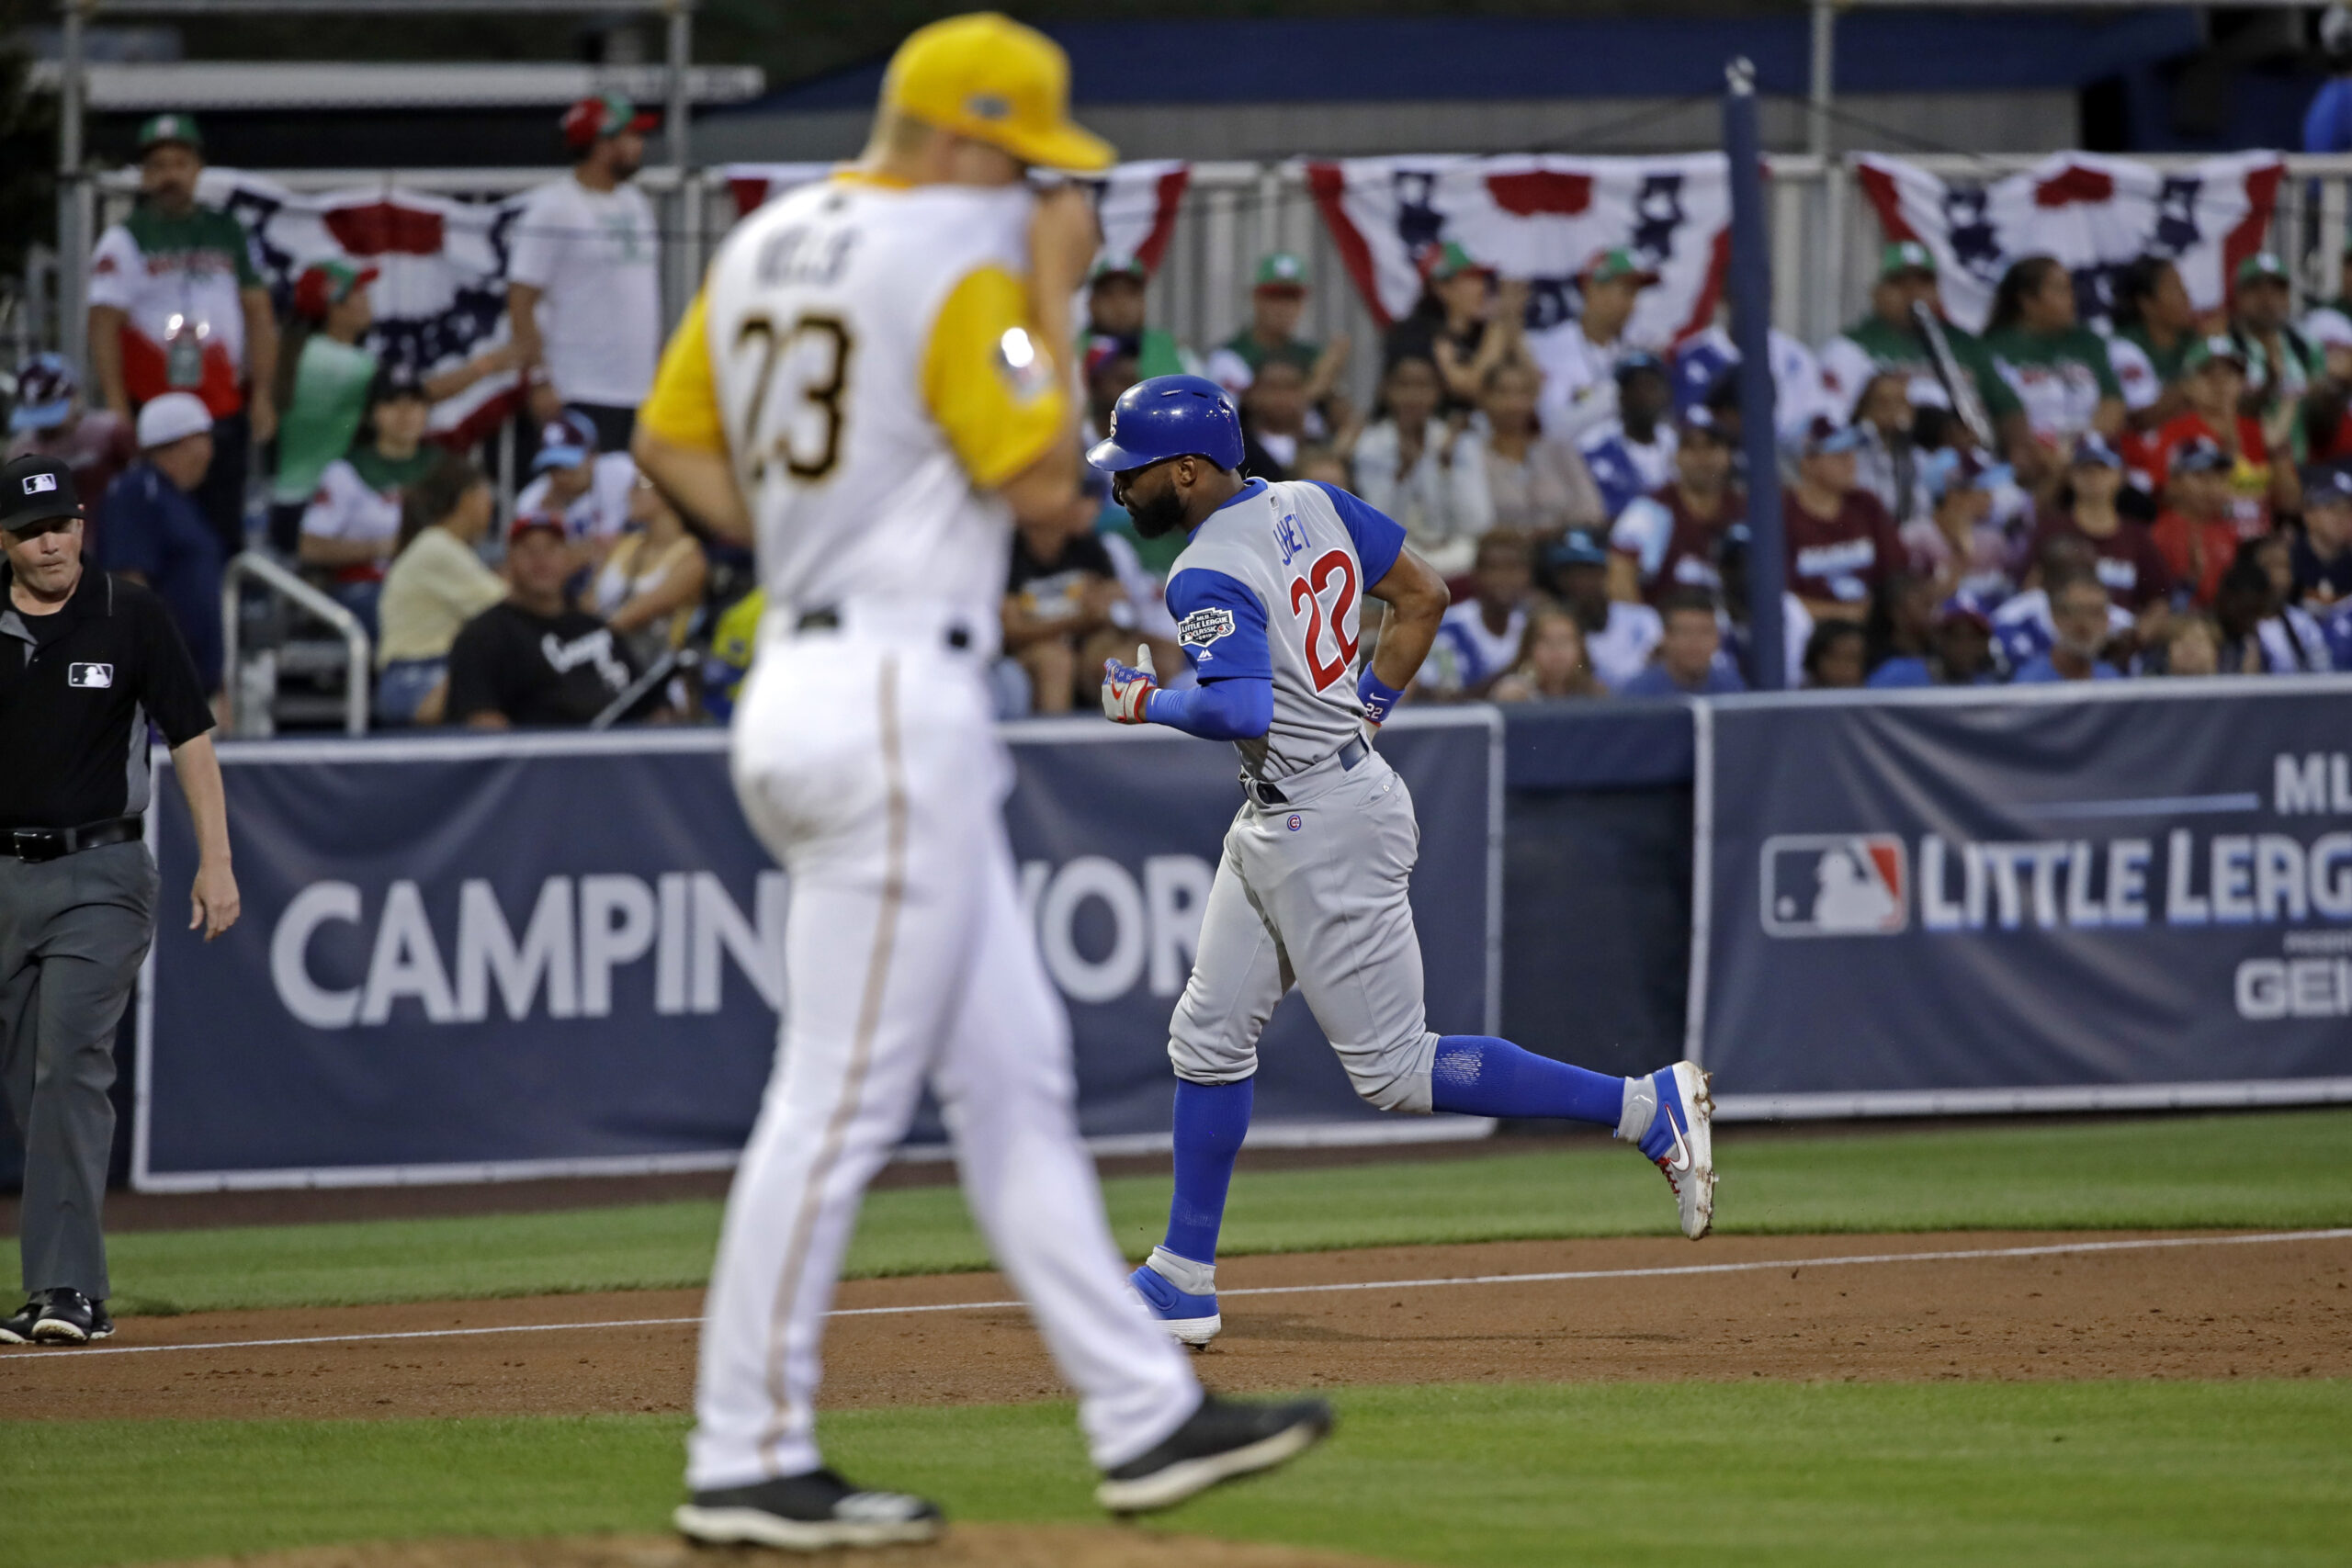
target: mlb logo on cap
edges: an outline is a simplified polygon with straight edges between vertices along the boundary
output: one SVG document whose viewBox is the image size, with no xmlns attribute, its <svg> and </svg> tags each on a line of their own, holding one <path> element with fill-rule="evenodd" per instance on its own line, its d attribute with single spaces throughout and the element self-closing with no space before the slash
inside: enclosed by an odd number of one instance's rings
<svg viewBox="0 0 2352 1568">
<path fill-rule="evenodd" d="M 52 473 L 33 473 L 25 477 L 22 482 L 22 491 L 27 496 L 56 491 L 58 488 L 57 477 Z"/>
<path fill-rule="evenodd" d="M 1781 938 L 1892 935 L 1905 931 L 1908 923 L 1908 880 L 1906 846 L 1899 837 L 1884 834 L 1774 835 L 1763 844 L 1760 868 L 1761 918 L 1765 933 Z"/>
</svg>

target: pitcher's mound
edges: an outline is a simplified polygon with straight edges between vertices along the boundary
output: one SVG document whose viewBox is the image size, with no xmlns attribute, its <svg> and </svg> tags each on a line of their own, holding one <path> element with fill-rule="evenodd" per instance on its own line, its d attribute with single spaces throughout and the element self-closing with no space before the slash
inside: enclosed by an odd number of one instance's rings
<svg viewBox="0 0 2352 1568">
<path fill-rule="evenodd" d="M 336 1545 L 204 1561 L 183 1568 L 1375 1568 L 1371 1560 L 1280 1546 L 1226 1541 L 1109 1526 L 1024 1526 L 955 1524 L 941 1541 L 928 1545 L 802 1554 L 742 1549 L 696 1549 L 665 1537 L 582 1537 L 533 1540 L 453 1539 Z"/>
</svg>

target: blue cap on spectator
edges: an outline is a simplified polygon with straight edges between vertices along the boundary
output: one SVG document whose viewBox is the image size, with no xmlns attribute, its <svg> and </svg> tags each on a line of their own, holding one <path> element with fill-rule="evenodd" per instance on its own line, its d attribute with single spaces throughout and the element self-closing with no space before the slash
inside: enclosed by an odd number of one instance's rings
<svg viewBox="0 0 2352 1568">
<path fill-rule="evenodd" d="M 1721 444 L 1728 444 L 1731 438 L 1715 412 L 1703 403 L 1696 403 L 1685 411 L 1677 422 L 1685 440 L 1696 434 Z"/>
<path fill-rule="evenodd" d="M 583 413 L 567 411 L 542 427 L 539 447 L 532 461 L 533 473 L 576 467 L 597 455 L 597 436 L 594 425 Z"/>
<path fill-rule="evenodd" d="M 2086 432 L 2076 439 L 2070 457 L 2070 467 L 2101 467 L 2120 469 L 2125 466 L 2121 456 L 2102 437 L 2095 433 Z"/>
<path fill-rule="evenodd" d="M 2170 463 L 2170 473 L 2176 476 L 2189 473 L 2227 473 L 2233 467 L 2232 459 L 2214 441 L 2200 437 L 2185 443 L 2176 449 Z"/>
<path fill-rule="evenodd" d="M 1789 450 L 1796 457 L 1825 456 L 1854 452 L 1868 443 L 1868 433 L 1859 425 L 1840 425 L 1825 415 L 1816 415 L 1788 442 Z"/>
<path fill-rule="evenodd" d="M 1993 491 L 2014 480 L 2014 468 L 2005 464 L 1984 464 L 1957 449 L 1946 448 L 1931 453 L 1921 464 L 1922 479 L 1932 499 L 1939 502 L 1958 491 Z"/>
<path fill-rule="evenodd" d="M 2307 510 L 2311 507 L 2352 505 L 2352 472 L 2341 468 L 2331 466 L 2308 469 L 2303 477 L 2304 504 Z"/>
<path fill-rule="evenodd" d="M 1978 595 L 1962 590 L 1946 598 L 1938 608 L 1936 621 L 1939 626 L 1960 620 L 1970 621 L 1989 632 L 1992 626 L 1990 614 Z"/>
<path fill-rule="evenodd" d="M 1555 570 L 1571 567 L 1606 566 L 1609 558 L 1608 552 L 1589 529 L 1571 529 L 1545 553 L 1545 566 Z"/>
<path fill-rule="evenodd" d="M 1670 375 L 1664 360 L 1657 354 L 1643 349 L 1634 349 L 1623 354 L 1617 360 L 1613 369 L 1614 378 L 1621 382 L 1633 374 L 1643 371 L 1651 371 L 1663 376 Z"/>
<path fill-rule="evenodd" d="M 14 433 L 51 430 L 63 424 L 71 415 L 74 398 L 81 384 L 72 364 L 58 353 L 45 352 L 31 355 L 17 373 L 17 405 L 9 415 L 9 429 Z"/>
</svg>

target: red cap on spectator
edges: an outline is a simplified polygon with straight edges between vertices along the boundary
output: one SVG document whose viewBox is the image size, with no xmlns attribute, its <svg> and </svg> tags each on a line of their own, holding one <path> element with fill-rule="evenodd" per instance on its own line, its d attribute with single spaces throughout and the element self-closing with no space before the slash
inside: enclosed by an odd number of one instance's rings
<svg viewBox="0 0 2352 1568">
<path fill-rule="evenodd" d="M 356 266 L 340 259 L 329 259 L 308 265 L 297 279 L 293 293 L 293 309 L 297 314 L 312 321 L 323 321 L 332 307 L 344 301 L 354 290 L 370 285 L 381 276 L 379 268 Z"/>
<path fill-rule="evenodd" d="M 571 106 L 561 119 L 561 130 L 567 145 L 575 150 L 586 149 L 601 138 L 617 135 L 625 131 L 649 132 L 660 126 L 660 116 L 652 111 L 639 111 L 631 99 L 616 92 L 582 98 Z"/>
<path fill-rule="evenodd" d="M 517 513 L 509 526 L 507 537 L 510 545 L 533 530 L 542 529 L 553 532 L 560 538 L 569 538 L 569 532 L 564 519 L 560 514 L 535 511 Z"/>
</svg>

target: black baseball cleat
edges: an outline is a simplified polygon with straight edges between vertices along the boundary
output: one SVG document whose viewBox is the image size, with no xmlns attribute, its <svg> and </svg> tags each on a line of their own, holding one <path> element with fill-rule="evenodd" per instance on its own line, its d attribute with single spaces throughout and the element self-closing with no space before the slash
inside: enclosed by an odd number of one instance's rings
<svg viewBox="0 0 2352 1568">
<path fill-rule="evenodd" d="M 79 1345 L 110 1337 L 115 1327 L 101 1305 L 71 1288 L 58 1288 L 38 1293 L 41 1303 L 33 1322 L 30 1337 L 34 1343 L 54 1345 Z"/>
<path fill-rule="evenodd" d="M 1228 1400 L 1206 1393 L 1200 1407 L 1161 1444 L 1137 1459 L 1106 1472 L 1095 1493 L 1097 1504 L 1114 1513 L 1129 1514 L 1168 1507 L 1222 1482 L 1275 1467 L 1303 1452 L 1329 1433 L 1335 1420 L 1330 1406 L 1320 1399 L 1272 1404 Z"/>
<path fill-rule="evenodd" d="M 927 1500 L 906 1495 L 855 1490 L 828 1468 L 746 1486 L 699 1491 L 673 1512 L 673 1526 L 692 1543 L 706 1545 L 754 1545 L 800 1551 L 922 1542 L 937 1539 L 944 1523 L 940 1510 Z"/>
<path fill-rule="evenodd" d="M 0 1321 L 0 1344 L 19 1345 L 31 1343 L 33 1327 L 45 1303 L 41 1294 L 35 1294 L 14 1314 Z"/>
</svg>

